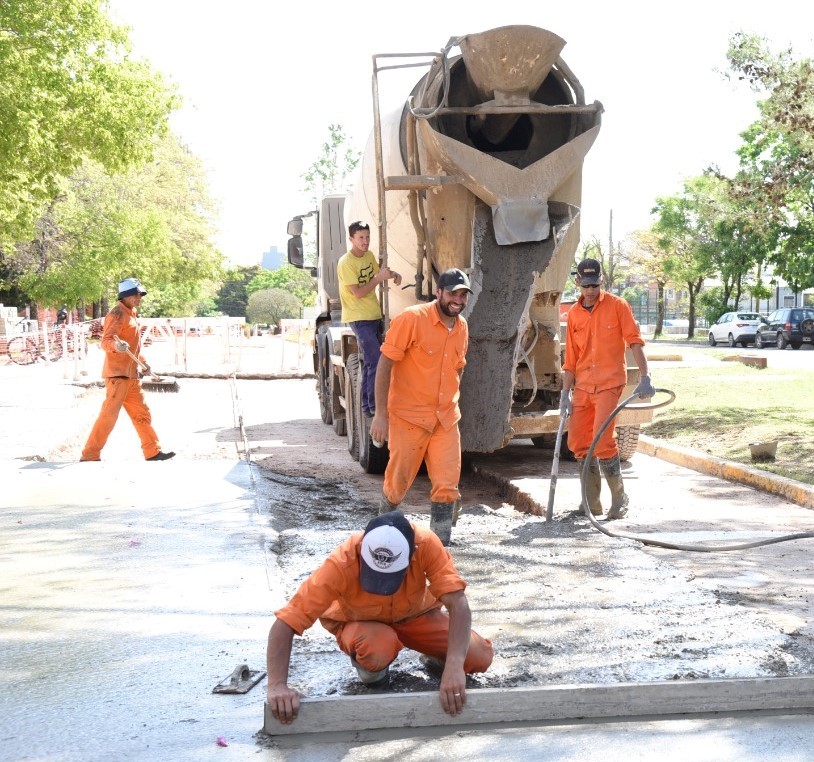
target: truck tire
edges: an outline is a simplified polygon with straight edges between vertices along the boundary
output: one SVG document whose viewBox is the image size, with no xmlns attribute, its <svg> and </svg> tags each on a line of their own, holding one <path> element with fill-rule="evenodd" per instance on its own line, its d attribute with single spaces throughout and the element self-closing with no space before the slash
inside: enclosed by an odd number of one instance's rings
<svg viewBox="0 0 814 762">
<path fill-rule="evenodd" d="M 329 338 L 326 328 L 320 328 L 317 334 L 317 357 L 318 361 L 317 376 L 317 387 L 320 405 L 321 416 L 324 423 L 331 424 L 333 420 L 330 386 L 330 377 L 332 373 Z"/>
<path fill-rule="evenodd" d="M 370 421 L 366 420 L 361 411 L 360 399 L 358 399 L 355 406 L 358 413 L 359 451 L 359 462 L 366 474 L 381 474 L 385 471 L 389 458 L 389 450 L 386 441 L 381 448 L 374 446 L 370 438 L 369 429 Z"/>
<path fill-rule="evenodd" d="M 341 391 L 338 373 L 340 366 L 332 367 L 329 384 L 330 390 L 330 395 L 332 408 L 333 428 L 337 436 L 346 436 L 347 432 L 346 425 L 346 412 L 340 400 L 340 395 Z"/>
<path fill-rule="evenodd" d="M 640 424 L 631 426 L 617 427 L 616 432 L 617 444 L 619 451 L 620 460 L 625 461 L 629 461 L 637 450 L 640 431 Z"/>
<path fill-rule="evenodd" d="M 358 354 L 354 353 L 347 357 L 345 369 L 345 396 L 346 406 L 345 411 L 346 433 L 349 453 L 354 460 L 359 460 L 359 441 L 356 408 L 356 402 L 357 388 L 360 383 L 360 371 Z"/>
<path fill-rule="evenodd" d="M 556 434 L 544 434 L 530 438 L 534 447 L 553 450 L 556 444 Z M 572 451 L 568 448 L 567 441 L 567 432 L 564 432 L 561 440 L 560 451 L 560 459 L 566 461 L 575 461 L 576 459 Z"/>
</svg>

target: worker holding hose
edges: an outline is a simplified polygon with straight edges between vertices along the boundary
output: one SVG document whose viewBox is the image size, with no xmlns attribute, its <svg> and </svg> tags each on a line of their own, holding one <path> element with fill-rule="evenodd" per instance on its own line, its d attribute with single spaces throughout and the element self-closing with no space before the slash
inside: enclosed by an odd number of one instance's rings
<svg viewBox="0 0 814 762">
<path fill-rule="evenodd" d="M 606 515 L 609 520 L 625 517 L 628 509 L 628 497 L 624 490 L 619 452 L 614 434 L 615 422 L 608 426 L 596 445 L 590 467 L 584 472 L 584 462 L 594 437 L 618 404 L 627 380 L 625 352 L 629 345 L 640 372 L 640 382 L 633 393 L 646 400 L 655 394 L 643 349 L 644 343 L 629 305 L 625 300 L 602 290 L 603 276 L 600 263 L 594 258 L 585 258 L 577 266 L 576 282 L 582 294 L 568 312 L 565 357 L 562 374 L 560 414 L 569 416 L 568 445 L 580 464 L 580 471 L 585 481 L 589 509 L 594 516 L 602 515 L 600 468 L 611 491 L 611 506 Z"/>
</svg>

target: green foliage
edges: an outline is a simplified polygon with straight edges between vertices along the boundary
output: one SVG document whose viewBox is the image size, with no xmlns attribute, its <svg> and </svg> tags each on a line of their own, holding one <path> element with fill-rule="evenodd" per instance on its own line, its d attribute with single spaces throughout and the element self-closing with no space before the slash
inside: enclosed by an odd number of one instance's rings
<svg viewBox="0 0 814 762">
<path fill-rule="evenodd" d="M 814 125 L 814 60 L 795 57 L 791 49 L 777 54 L 769 50 L 766 41 L 754 35 L 737 34 L 731 39 L 728 54 L 732 73 L 766 98 L 760 102 L 760 118 L 741 135 L 743 142 L 739 150 L 740 166 L 731 188 L 731 196 L 742 210 L 744 227 L 763 238 L 768 258 L 775 272 L 797 291 L 814 286 Z"/>
<path fill-rule="evenodd" d="M 723 286 L 713 286 L 702 292 L 698 297 L 698 306 L 704 319 L 710 324 L 716 322 L 720 316 L 726 312 L 731 311 L 730 305 L 725 296 L 725 291 Z"/>
<path fill-rule="evenodd" d="M 87 157 L 112 172 L 149 159 L 155 146 L 155 137 L 166 133 L 169 115 L 177 99 L 160 75 L 144 63 L 131 59 L 127 31 L 113 24 L 106 14 L 104 0 L 28 0 L 24 2 L 0 2 L 0 60 L 3 66 L 0 81 L 0 246 L 7 248 L 34 235 L 34 225 L 55 198 L 65 190 L 64 181 Z"/>
<path fill-rule="evenodd" d="M 281 319 L 288 318 L 300 318 L 302 304 L 298 298 L 289 292 L 276 288 L 253 292 L 249 297 L 246 313 L 247 323 L 278 324 Z"/>
<path fill-rule="evenodd" d="M 305 190 L 310 193 L 313 202 L 317 207 L 324 196 L 343 190 L 344 180 L 357 168 L 362 154 L 348 146 L 349 138 L 345 135 L 342 125 L 332 123 L 329 127 L 329 138 L 327 142 L 323 143 L 320 154 L 303 176 L 305 183 Z"/>
<path fill-rule="evenodd" d="M 228 316 L 235 317 L 245 317 L 247 313 L 248 294 L 246 288 L 249 283 L 262 272 L 258 264 L 253 266 L 243 266 L 227 271 L 225 280 L 216 297 L 216 304 L 219 311 Z"/>
<path fill-rule="evenodd" d="M 267 289 L 282 289 L 294 294 L 300 301 L 303 306 L 311 306 L 315 303 L 316 295 L 316 284 L 314 279 L 308 272 L 286 264 L 276 270 L 263 270 L 246 285 L 246 292 L 250 295 L 255 292 Z"/>
<path fill-rule="evenodd" d="M 116 297 L 116 284 L 125 277 L 138 276 L 150 292 L 143 303 L 142 315 L 190 315 L 208 282 L 220 278 L 223 257 L 213 246 L 212 206 L 205 183 L 205 173 L 199 161 L 170 134 L 155 144 L 153 161 L 111 176 L 98 162 L 86 161 L 66 183 L 65 191 L 50 207 L 46 215 L 37 224 L 37 237 L 29 243 L 17 246 L 15 256 L 20 273 L 19 282 L 31 298 L 47 305 L 88 303 Z"/>
</svg>

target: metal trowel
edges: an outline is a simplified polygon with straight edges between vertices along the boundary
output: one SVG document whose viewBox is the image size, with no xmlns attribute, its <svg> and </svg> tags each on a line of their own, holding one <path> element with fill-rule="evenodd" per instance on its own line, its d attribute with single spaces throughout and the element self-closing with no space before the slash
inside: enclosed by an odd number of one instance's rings
<svg viewBox="0 0 814 762">
<path fill-rule="evenodd" d="M 262 670 L 252 670 L 245 664 L 240 664 L 234 670 L 230 676 L 219 683 L 213 689 L 212 693 L 235 694 L 245 694 L 266 676 L 266 671 Z"/>
</svg>

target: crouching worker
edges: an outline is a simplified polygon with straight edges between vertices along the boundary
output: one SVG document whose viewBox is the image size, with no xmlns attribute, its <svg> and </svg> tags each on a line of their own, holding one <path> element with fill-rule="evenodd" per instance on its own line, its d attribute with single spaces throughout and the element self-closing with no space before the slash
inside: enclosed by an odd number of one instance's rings
<svg viewBox="0 0 814 762">
<path fill-rule="evenodd" d="M 275 613 L 276 619 L 269 632 L 267 652 L 268 689 L 267 702 L 274 718 L 287 725 L 297 717 L 300 695 L 287 684 L 293 636 L 304 632 L 317 620 L 336 637 L 339 648 L 349 656 L 362 682 L 371 687 L 385 687 L 389 682 L 389 666 L 404 646 L 424 654 L 423 662 L 429 669 L 441 671 L 440 700 L 443 711 L 453 716 L 462 711 L 466 701 L 466 674 L 486 671 L 493 660 L 492 643 L 471 630 L 471 614 L 464 591 L 466 584 L 458 574 L 448 552 L 431 530 L 410 523 L 402 513 L 395 511 L 379 515 L 369 522 L 364 532 L 357 532 L 337 547 L 311 576 L 305 580 L 289 603 Z"/>
</svg>

